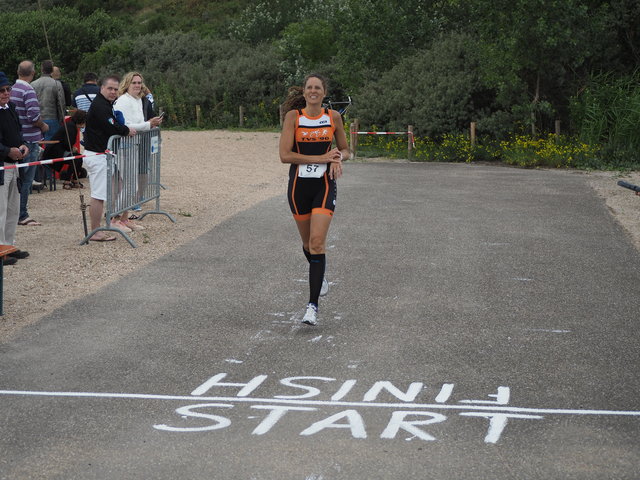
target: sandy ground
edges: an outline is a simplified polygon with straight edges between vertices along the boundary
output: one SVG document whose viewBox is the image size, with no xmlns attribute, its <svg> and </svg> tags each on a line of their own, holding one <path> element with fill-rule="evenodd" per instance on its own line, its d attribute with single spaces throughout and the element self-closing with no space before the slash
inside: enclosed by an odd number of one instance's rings
<svg viewBox="0 0 640 480">
<path fill-rule="evenodd" d="M 277 154 L 278 134 L 266 132 L 231 132 L 227 131 L 183 132 L 165 131 L 162 135 L 162 182 L 168 189 L 162 191 L 160 207 L 178 219 L 176 225 L 163 215 L 149 215 L 142 221 L 146 229 L 132 234 L 139 248 L 133 248 L 121 237 L 114 242 L 98 243 L 92 242 L 87 246 L 78 245 L 84 236 L 80 206 L 80 194 L 84 194 L 85 202 L 90 203 L 88 181 L 84 179 L 85 188 L 81 190 L 63 190 L 60 181 L 56 190 L 31 194 L 29 205 L 30 216 L 44 225 L 38 227 L 18 226 L 16 243 L 19 248 L 30 252 L 30 257 L 4 269 L 4 316 L 0 317 L 0 342 L 8 339 L 21 328 L 37 320 L 73 299 L 82 297 L 168 253 L 204 233 L 231 216 L 275 195 L 284 195 L 288 168 L 280 163 Z M 588 182 L 604 200 L 615 218 L 624 226 L 636 246 L 640 251 L 640 197 L 616 185 L 618 178 L 640 185 L 640 172 L 625 174 L 576 172 L 575 175 L 586 175 Z M 248 170 L 259 171 L 260 176 L 247 176 Z"/>
</svg>

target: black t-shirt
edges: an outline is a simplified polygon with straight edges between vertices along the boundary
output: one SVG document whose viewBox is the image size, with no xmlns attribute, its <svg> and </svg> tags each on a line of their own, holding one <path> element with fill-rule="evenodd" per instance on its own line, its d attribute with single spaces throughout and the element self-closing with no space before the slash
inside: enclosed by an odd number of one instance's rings
<svg viewBox="0 0 640 480">
<path fill-rule="evenodd" d="M 77 126 L 73 121 L 68 120 L 58 129 L 51 139 L 53 141 L 58 141 L 58 143 L 47 145 L 43 153 L 43 159 L 51 159 L 64 157 L 67 152 L 71 152 L 77 136 Z"/>
<path fill-rule="evenodd" d="M 101 93 L 98 93 L 92 103 L 88 111 L 84 136 L 84 141 L 85 149 L 94 152 L 104 152 L 107 148 L 109 138 L 116 135 L 125 136 L 129 135 L 129 128 L 119 123 L 115 116 L 112 103 L 107 100 Z"/>
</svg>

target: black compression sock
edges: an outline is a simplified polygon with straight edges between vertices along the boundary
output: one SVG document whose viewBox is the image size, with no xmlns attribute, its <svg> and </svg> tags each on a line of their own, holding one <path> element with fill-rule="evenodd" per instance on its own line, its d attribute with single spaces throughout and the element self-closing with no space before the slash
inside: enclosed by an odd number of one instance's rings
<svg viewBox="0 0 640 480">
<path fill-rule="evenodd" d="M 310 254 L 309 259 L 309 275 L 310 297 L 309 302 L 318 305 L 318 300 L 325 272 L 326 258 L 326 254 Z"/>
<path fill-rule="evenodd" d="M 303 251 L 305 256 L 309 263 L 311 262 L 311 256 L 310 252 L 305 249 L 303 245 Z"/>
</svg>

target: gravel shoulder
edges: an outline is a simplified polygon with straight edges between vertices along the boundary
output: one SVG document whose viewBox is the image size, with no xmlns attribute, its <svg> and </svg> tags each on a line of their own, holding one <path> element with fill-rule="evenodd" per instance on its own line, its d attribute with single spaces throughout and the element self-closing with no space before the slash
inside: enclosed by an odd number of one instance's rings
<svg viewBox="0 0 640 480">
<path fill-rule="evenodd" d="M 163 131 L 162 136 L 162 182 L 168 189 L 162 191 L 160 207 L 178 219 L 175 225 L 164 215 L 148 215 L 143 222 L 146 230 L 132 234 L 139 247 L 134 249 L 122 238 L 114 242 L 79 245 L 83 232 L 80 195 L 84 195 L 84 202 L 90 203 L 88 180 L 84 179 L 85 189 L 64 191 L 60 182 L 57 190 L 31 194 L 29 204 L 30 216 L 43 224 L 39 227 L 19 226 L 16 238 L 17 247 L 30 252 L 30 257 L 4 269 L 4 316 L 0 317 L 0 342 L 5 341 L 25 326 L 33 323 L 71 300 L 88 295 L 176 249 L 211 229 L 226 219 L 267 199 L 286 192 L 287 167 L 279 162 L 277 153 L 279 134 L 274 132 L 188 131 Z M 612 214 L 629 234 L 631 240 L 640 251 L 640 197 L 616 185 L 619 178 L 640 185 L 640 171 L 627 174 L 574 172 L 587 177 L 587 182 L 606 203 Z"/>
<path fill-rule="evenodd" d="M 0 341 L 6 339 L 23 327 L 36 321 L 71 300 L 90 294 L 191 241 L 226 219 L 262 201 L 286 191 L 286 167 L 280 163 L 277 154 L 279 134 L 273 132 L 187 131 L 162 131 L 162 183 L 168 188 L 161 193 L 160 208 L 176 217 L 176 225 L 163 215 L 148 215 L 143 221 L 146 230 L 132 233 L 138 247 L 134 249 L 121 236 L 114 242 L 79 244 L 84 236 L 80 197 L 83 193 L 85 203 L 90 204 L 88 179 L 83 179 L 84 190 L 64 190 L 59 182 L 57 190 L 31 194 L 29 202 L 29 215 L 43 225 L 38 227 L 19 226 L 15 241 L 18 247 L 29 252 L 30 257 L 4 269 L 4 316 L 0 317 Z"/>
</svg>

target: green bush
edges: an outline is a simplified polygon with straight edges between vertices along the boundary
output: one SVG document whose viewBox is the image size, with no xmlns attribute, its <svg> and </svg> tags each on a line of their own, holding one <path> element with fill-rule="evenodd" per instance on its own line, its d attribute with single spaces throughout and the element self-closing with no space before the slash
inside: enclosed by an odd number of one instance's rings
<svg viewBox="0 0 640 480">
<path fill-rule="evenodd" d="M 280 64 L 281 71 L 290 74 L 286 76 L 292 84 L 294 79 L 303 77 L 308 73 L 315 70 L 321 65 L 328 63 L 335 52 L 335 47 L 332 41 L 333 31 L 330 24 L 323 20 L 306 20 L 301 22 L 291 23 L 283 30 L 281 39 L 277 43 L 279 56 L 282 60 Z M 323 45 L 322 49 L 317 47 Z"/>
<path fill-rule="evenodd" d="M 499 159 L 500 153 L 493 143 L 472 145 L 468 137 L 462 134 L 446 134 L 437 140 L 427 136 L 414 137 L 411 160 L 422 162 L 460 162 L 495 161 Z M 408 136 L 401 135 L 396 136 L 363 135 L 358 137 L 357 156 L 367 158 L 373 157 L 396 158 L 408 158 Z M 378 131 L 374 125 L 369 131 Z"/>
<path fill-rule="evenodd" d="M 228 33 L 231 38 L 240 42 L 255 43 L 260 43 L 266 41 L 270 41 L 278 37 L 280 33 L 289 23 L 297 21 L 300 7 L 299 3 L 292 0 L 264 0 L 259 2 L 250 4 L 239 16 L 232 20 L 228 29 Z"/>
<path fill-rule="evenodd" d="M 277 56 L 273 47 L 267 44 L 252 46 L 241 42 L 203 37 L 196 33 L 175 33 L 168 34 L 152 34 L 125 38 L 105 43 L 98 51 L 86 57 L 81 66 L 87 70 L 98 70 L 101 74 L 115 72 L 122 74 L 132 70 L 140 71 L 145 78 L 145 82 L 153 92 L 158 106 L 164 109 L 168 116 L 168 124 L 175 126 L 192 126 L 196 124 L 196 105 L 201 107 L 201 126 L 221 128 L 238 125 L 239 106 L 245 107 L 246 125 L 258 127 L 278 125 L 278 106 L 286 88 L 279 73 Z"/>
<path fill-rule="evenodd" d="M 636 150 L 630 150 L 622 149 L 608 145 L 604 145 L 598 152 L 596 156 L 591 158 L 586 158 L 575 166 L 585 169 L 604 170 L 640 170 L 640 153 Z"/>
<path fill-rule="evenodd" d="M 464 162 L 468 163 L 482 161 L 497 161 L 499 153 L 492 143 L 484 144 L 476 142 L 473 146 L 468 137 L 462 134 L 444 134 L 440 140 L 436 141 L 428 137 L 420 137 L 415 139 L 414 160 L 419 161 L 452 162 Z"/>
<path fill-rule="evenodd" d="M 597 75 L 592 77 L 590 84 L 583 92 L 572 99 L 572 117 L 581 140 L 588 143 L 604 145 L 601 161 L 603 165 L 607 166 L 636 164 L 640 163 L 638 153 L 640 149 L 640 69 L 633 74 L 626 76 L 617 76 L 612 73 Z"/>
<path fill-rule="evenodd" d="M 374 81 L 397 64 L 421 49 L 428 48 L 437 28 L 437 7 L 433 4 L 446 2 L 427 2 L 420 0 L 333 0 L 333 14 L 333 18 L 326 18 L 335 28 L 336 55 L 332 63 L 336 64 L 337 76 L 333 79 L 344 85 L 352 94 L 367 93 L 367 84 Z M 383 119 L 376 120 L 383 124 Z"/>
<path fill-rule="evenodd" d="M 416 136 L 411 160 L 430 162 L 462 162 L 501 161 L 509 165 L 529 168 L 536 167 L 551 167 L 555 168 L 568 167 L 597 169 L 606 168 L 602 157 L 607 152 L 599 147 L 582 143 L 574 137 L 551 135 L 544 137 L 535 137 L 524 135 L 516 135 L 507 140 L 499 142 L 488 140 L 484 142 L 479 141 L 472 145 L 467 135 L 459 134 L 446 134 L 437 140 L 427 136 Z M 361 157 L 407 158 L 407 137 L 368 136 L 359 136 L 357 154 Z M 613 158 L 609 163 L 610 169 L 614 166 L 619 169 L 631 169 L 640 167 L 640 162 L 632 163 L 621 161 L 615 162 Z M 373 126 L 372 131 L 377 129 Z"/>
<path fill-rule="evenodd" d="M 503 162 L 510 165 L 525 167 L 583 167 L 594 164 L 598 161 L 599 147 L 586 144 L 579 141 L 576 138 L 551 134 L 546 137 L 537 138 L 517 135 L 508 140 L 500 142 L 500 155 Z"/>
<path fill-rule="evenodd" d="M 3 56 L 3 67 L 8 75 L 14 75 L 20 62 L 26 59 L 32 59 L 38 68 L 42 60 L 50 58 L 43 26 L 44 21 L 54 63 L 66 72 L 75 72 L 83 55 L 98 49 L 105 40 L 119 36 L 124 27 L 121 22 L 111 17 L 100 9 L 83 18 L 77 10 L 70 8 L 52 8 L 45 10 L 35 10 L 5 14 L 0 35 L 0 50 Z"/>
<path fill-rule="evenodd" d="M 358 139 L 357 156 L 364 158 L 375 158 L 379 157 L 386 158 L 408 158 L 408 136 L 397 136 L 361 135 Z M 375 125 L 371 131 L 376 131 Z"/>
<path fill-rule="evenodd" d="M 410 124 L 415 125 L 417 134 L 437 138 L 447 134 L 457 134 L 467 130 L 471 121 L 483 121 L 490 116 L 494 107 L 493 102 L 494 94 L 481 83 L 478 72 L 479 61 L 472 37 L 461 34 L 454 34 L 440 38 L 430 48 L 400 61 L 398 65 L 378 79 L 365 85 L 354 107 L 354 113 L 364 124 L 381 123 L 393 129 L 402 128 Z"/>
</svg>

